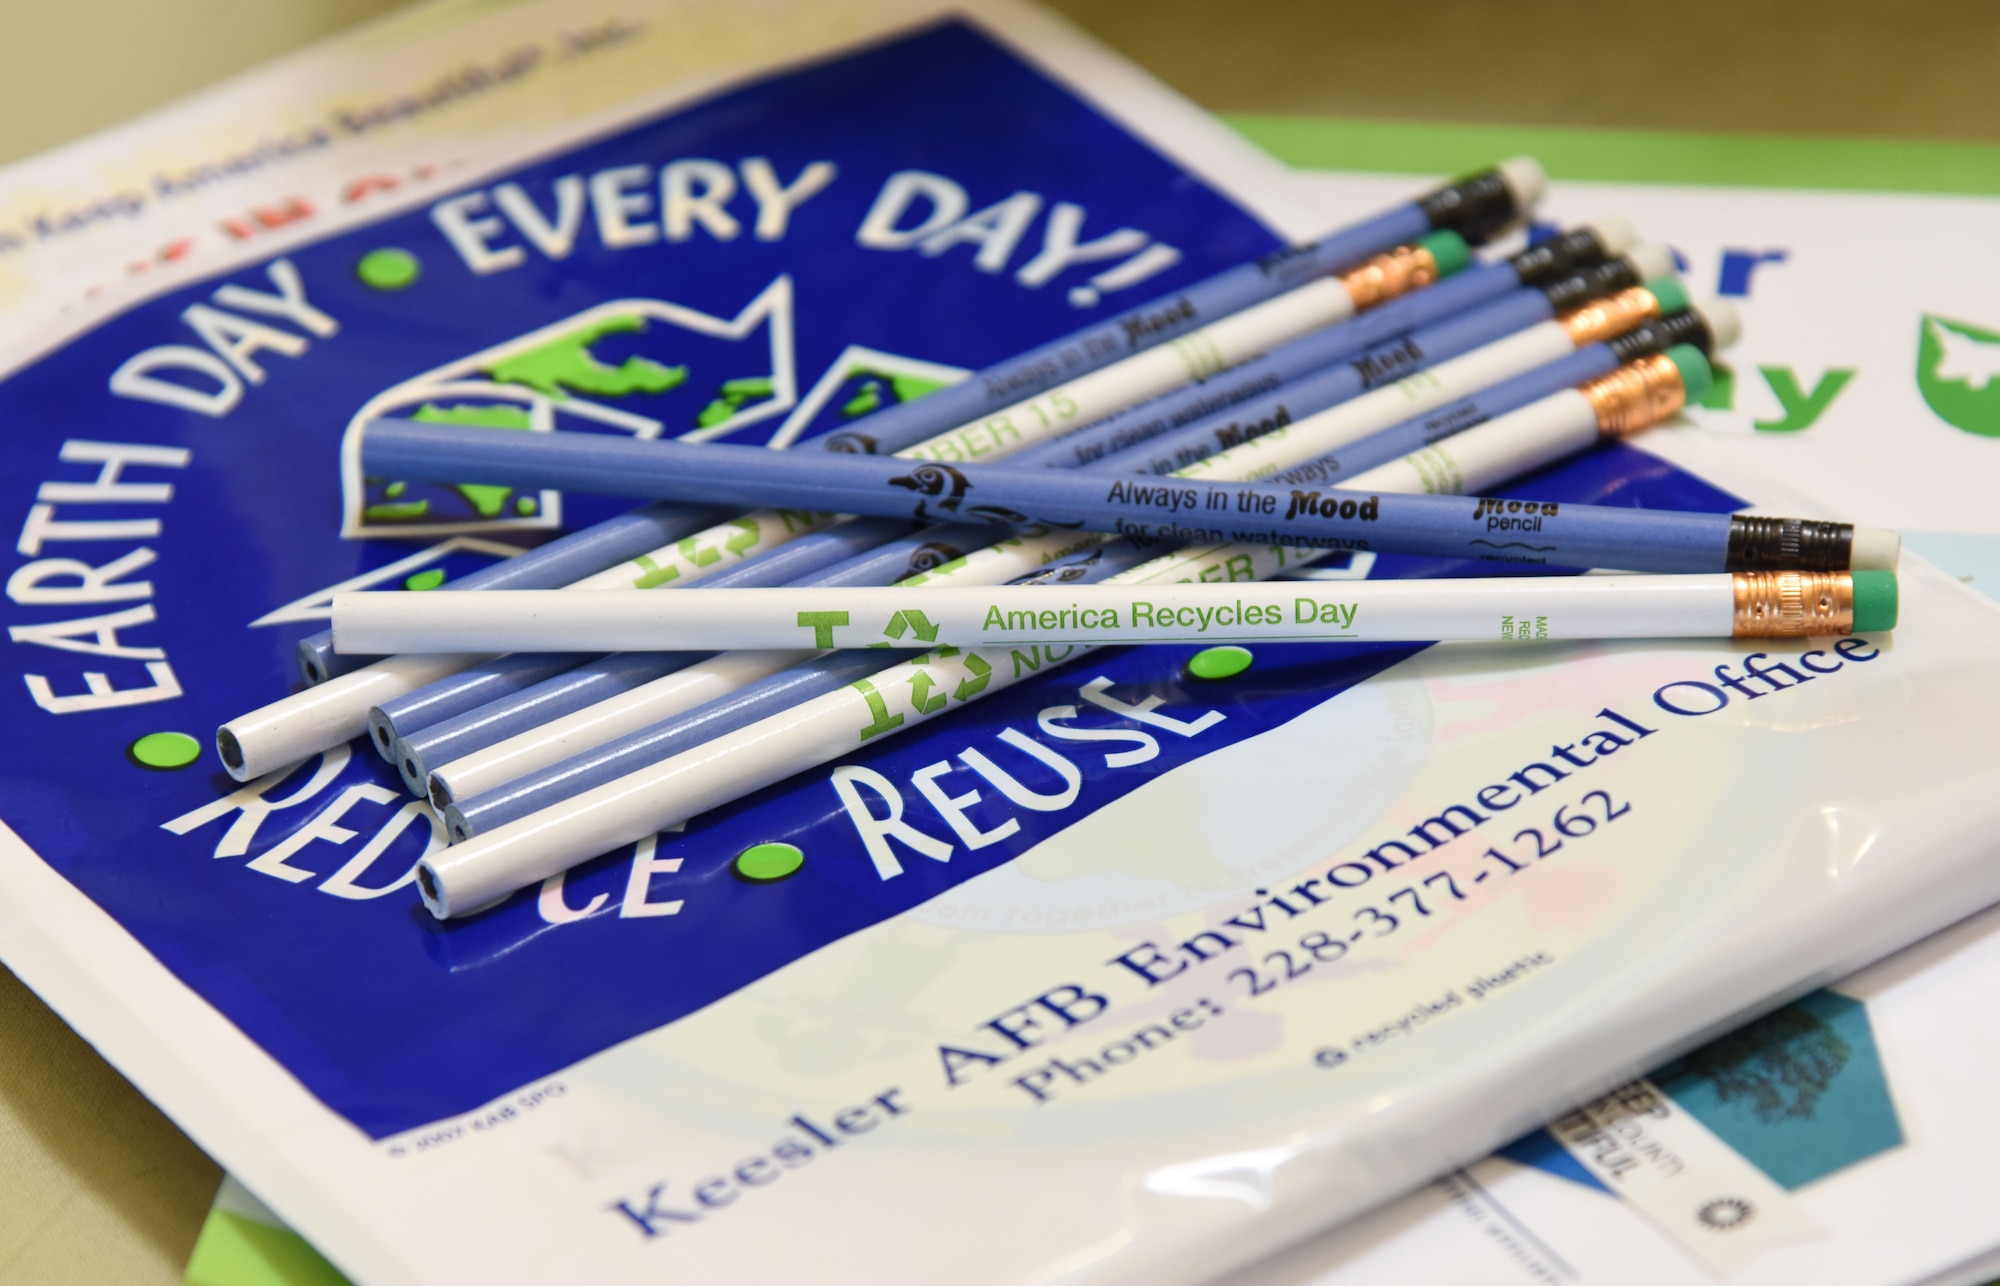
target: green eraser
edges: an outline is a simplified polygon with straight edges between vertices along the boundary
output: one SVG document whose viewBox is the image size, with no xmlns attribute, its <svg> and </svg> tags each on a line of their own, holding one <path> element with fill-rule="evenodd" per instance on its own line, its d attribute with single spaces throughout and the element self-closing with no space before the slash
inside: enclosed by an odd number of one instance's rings
<svg viewBox="0 0 2000 1286">
<path fill-rule="evenodd" d="M 1891 571 L 1860 570 L 1852 572 L 1853 594 L 1853 632 L 1868 633 L 1893 630 L 1898 622 L 1899 596 L 1897 574 Z"/>
<path fill-rule="evenodd" d="M 1663 353 L 1677 369 L 1684 389 L 1684 405 L 1697 405 L 1708 395 L 1713 383 L 1713 372 L 1710 363 L 1700 350 L 1690 345 L 1672 345 Z"/>
<path fill-rule="evenodd" d="M 1429 232 L 1416 240 L 1417 245 L 1430 252 L 1440 278 L 1449 276 L 1465 268 L 1471 261 L 1472 256 L 1468 244 L 1459 233 L 1448 230 Z"/>
<path fill-rule="evenodd" d="M 1661 313 L 1666 314 L 1683 311 L 1691 306 L 1691 300 L 1678 277 L 1670 276 L 1652 279 L 1644 283 L 1644 288 L 1658 300 Z"/>
</svg>

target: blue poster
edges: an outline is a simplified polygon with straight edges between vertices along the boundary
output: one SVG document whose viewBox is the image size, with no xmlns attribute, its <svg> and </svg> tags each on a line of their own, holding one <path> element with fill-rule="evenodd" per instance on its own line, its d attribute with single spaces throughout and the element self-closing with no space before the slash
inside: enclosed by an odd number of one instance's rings
<svg viewBox="0 0 2000 1286">
<path fill-rule="evenodd" d="M 1280 725 L 1412 653 L 1411 647 L 1262 646 L 1251 669 L 1219 681 L 1188 674 L 1189 648 L 1104 650 L 1078 669 L 1039 651 L 1013 658 L 1035 673 L 989 700 L 849 758 L 893 780 L 978 746 L 1031 793 L 1063 794 L 1048 764 L 1003 738 L 1094 682 L 1130 707 L 1154 696 L 1194 737 L 1093 705 L 1074 719 L 1154 751 L 1136 765 L 1077 755 L 1081 786 L 992 845 L 879 880 L 822 768 L 573 871 L 553 902 L 532 889 L 465 921 L 433 922 L 412 889 L 413 864 L 437 835 L 432 815 L 361 740 L 273 779 L 241 786 L 222 772 L 211 742 L 215 726 L 295 688 L 294 643 L 321 628 L 335 586 L 419 592 L 630 506 L 602 497 L 364 476 L 351 449 L 358 427 L 384 414 L 526 432 L 578 431 L 794 446 L 846 427 L 1009 354 L 1278 247 L 1265 224 L 969 24 L 949 21 L 710 98 L 372 224 L 353 228 L 136 306 L 0 383 L 0 507 L 17 531 L 7 587 L 0 820 L 331 1109 L 377 1139 L 454 1114 L 714 1002 L 827 943 L 893 916 L 997 865 L 1173 766 Z M 1615 447 L 1525 480 L 1509 495 L 1727 511 L 1737 501 L 1638 451 Z M 805 860 L 784 878 L 753 882 L 737 874 L 737 855 L 772 841 L 795 845 Z M 1467 566 L 1383 556 L 1371 575 L 1466 575 Z"/>
</svg>

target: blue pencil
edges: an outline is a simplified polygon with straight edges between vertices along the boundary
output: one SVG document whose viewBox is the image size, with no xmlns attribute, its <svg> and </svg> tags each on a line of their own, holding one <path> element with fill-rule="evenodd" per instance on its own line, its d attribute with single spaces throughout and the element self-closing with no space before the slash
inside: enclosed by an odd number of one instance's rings
<svg viewBox="0 0 2000 1286">
<path fill-rule="evenodd" d="M 898 451 L 1116 361 L 1433 231 L 1453 230 L 1475 244 L 1516 222 L 1538 198 L 1546 183 L 1540 166 L 1529 158 L 1515 158 L 1319 239 L 1225 271 L 1175 292 L 980 370 L 959 383 L 872 415 L 865 423 L 822 440 L 832 450 L 881 454 Z"/>
<path fill-rule="evenodd" d="M 1796 548 L 1756 535 L 1748 518 L 1583 506 L 1491 509 L 1478 497 L 1320 493 L 1186 477 L 1156 483 L 1061 470 L 949 465 L 832 454 L 807 456 L 732 445 L 628 440 L 583 433 L 503 434 L 462 426 L 383 420 L 370 427 L 362 449 L 364 468 L 398 477 L 469 479 L 492 485 L 712 498 L 884 516 L 987 521 L 1005 525 L 1036 523 L 1202 544 L 1231 542 L 1377 551 L 1659 572 L 1710 572 L 1775 568 L 1844 570 L 1854 529 L 1845 524 L 1808 523 Z"/>
</svg>

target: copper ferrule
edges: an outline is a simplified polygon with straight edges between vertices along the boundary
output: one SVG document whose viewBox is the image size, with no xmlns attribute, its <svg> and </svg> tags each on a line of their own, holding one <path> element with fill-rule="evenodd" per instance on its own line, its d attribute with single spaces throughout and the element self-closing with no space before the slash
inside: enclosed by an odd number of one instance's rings
<svg viewBox="0 0 2000 1286">
<path fill-rule="evenodd" d="M 1685 403 L 1685 388 L 1679 370 L 1668 356 L 1655 354 L 1631 362 L 1580 387 L 1579 392 L 1589 401 L 1595 412 L 1600 433 L 1621 436 L 1649 427 L 1679 411 Z"/>
<path fill-rule="evenodd" d="M 1733 572 L 1734 605 L 1733 638 L 1799 638 L 1850 633 L 1853 623 L 1853 579 L 1848 572 L 1774 571 Z"/>
<path fill-rule="evenodd" d="M 1642 286 L 1634 286 L 1582 306 L 1557 318 L 1574 343 L 1579 346 L 1608 339 L 1631 329 L 1646 319 L 1660 315 L 1658 299 Z"/>
<path fill-rule="evenodd" d="M 1432 283 L 1438 276 L 1436 260 L 1428 249 L 1417 245 L 1405 245 L 1376 256 L 1360 265 L 1337 275 L 1337 279 L 1347 291 L 1357 311 L 1376 305 Z"/>
</svg>

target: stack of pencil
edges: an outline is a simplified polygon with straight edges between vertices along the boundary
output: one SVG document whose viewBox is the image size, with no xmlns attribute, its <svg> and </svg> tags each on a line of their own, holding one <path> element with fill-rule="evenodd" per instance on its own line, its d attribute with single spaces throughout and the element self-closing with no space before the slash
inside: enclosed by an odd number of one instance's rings
<svg viewBox="0 0 2000 1286">
<path fill-rule="evenodd" d="M 223 725 L 217 745 L 232 775 L 247 782 L 362 733 L 443 816 L 452 844 L 419 863 L 418 889 L 435 916 L 465 915 L 581 862 L 986 696 L 1013 682 L 1010 648 L 1284 640 L 1536 640 L 1642 637 L 1800 637 L 1894 628 L 1896 534 L 1846 523 L 1477 498 L 1555 460 L 1656 425 L 1708 391 L 1711 355 L 1737 339 L 1737 316 L 1724 300 L 1690 301 L 1665 251 L 1610 217 L 1483 263 L 1471 251 L 1522 222 L 1545 184 L 1539 165 L 1519 157 L 1306 245 L 1239 267 L 872 416 L 813 451 L 633 440 L 589 433 L 517 433 L 384 419 L 367 427 L 361 450 L 367 474 L 647 497 L 646 506 L 443 587 L 467 593 L 337 595 L 332 629 L 299 645 L 308 689 Z M 1402 581 L 1285 579 L 1333 551 L 1414 553 L 1631 573 Z"/>
</svg>

